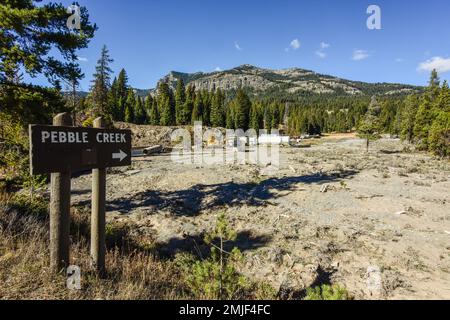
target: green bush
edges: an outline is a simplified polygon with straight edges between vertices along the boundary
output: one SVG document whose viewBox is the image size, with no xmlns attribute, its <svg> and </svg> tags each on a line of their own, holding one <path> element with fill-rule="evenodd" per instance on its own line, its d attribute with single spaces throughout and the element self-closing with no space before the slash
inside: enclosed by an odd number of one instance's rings
<svg viewBox="0 0 450 320">
<path fill-rule="evenodd" d="M 210 246 L 211 254 L 209 258 L 202 260 L 196 260 L 193 256 L 185 254 L 180 254 L 176 256 L 176 261 L 185 275 L 186 284 L 195 297 L 203 299 L 238 299 L 244 295 L 246 291 L 250 288 L 251 284 L 244 276 L 240 275 L 236 268 L 238 264 L 242 262 L 243 256 L 238 248 L 234 248 L 229 252 L 225 252 L 224 247 L 225 243 L 236 239 L 236 233 L 230 229 L 224 214 L 220 214 L 215 229 L 210 233 L 205 236 L 205 242 Z"/>
<path fill-rule="evenodd" d="M 303 300 L 349 300 L 350 296 L 345 288 L 340 287 L 339 285 L 334 284 L 332 285 L 326 285 L 318 286 L 314 288 L 308 288 L 306 296 Z"/>
<path fill-rule="evenodd" d="M 44 186 L 47 181 L 47 176 L 31 176 L 29 170 L 29 141 L 27 133 L 20 122 L 12 119 L 12 117 L 4 113 L 0 113 L 0 180 L 4 180 L 3 184 L 9 189 L 13 189 L 22 188 L 35 190 Z"/>
<path fill-rule="evenodd" d="M 89 127 L 89 128 L 93 127 L 94 118 L 92 117 L 91 117 L 87 118 L 87 119 L 83 121 L 82 126 L 83 127 Z"/>
</svg>

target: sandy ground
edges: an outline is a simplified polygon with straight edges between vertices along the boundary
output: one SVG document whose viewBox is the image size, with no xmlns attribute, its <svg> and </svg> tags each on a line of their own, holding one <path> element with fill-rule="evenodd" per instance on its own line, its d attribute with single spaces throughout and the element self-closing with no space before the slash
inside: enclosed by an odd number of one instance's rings
<svg viewBox="0 0 450 320">
<path fill-rule="evenodd" d="M 247 260 L 241 271 L 254 279 L 267 280 L 285 296 L 300 297 L 304 289 L 312 285 L 331 282 L 343 285 L 357 298 L 369 299 L 450 299 L 450 163 L 446 160 L 438 160 L 424 154 L 404 152 L 405 146 L 400 141 L 385 139 L 374 143 L 369 154 L 364 153 L 364 141 L 351 136 L 325 138 L 310 148 L 281 148 L 281 164 L 279 170 L 253 165 L 183 165 L 172 162 L 169 154 L 136 159 L 130 168 L 111 169 L 107 178 L 107 201 L 108 219 L 132 221 L 140 226 L 140 233 L 152 235 L 165 255 L 178 251 L 193 250 L 201 245 L 202 234 L 213 226 L 219 213 L 224 211 L 238 233 L 238 238 L 234 244 L 242 250 Z M 84 175 L 72 180 L 72 202 L 77 205 L 90 206 L 90 175 Z"/>
</svg>

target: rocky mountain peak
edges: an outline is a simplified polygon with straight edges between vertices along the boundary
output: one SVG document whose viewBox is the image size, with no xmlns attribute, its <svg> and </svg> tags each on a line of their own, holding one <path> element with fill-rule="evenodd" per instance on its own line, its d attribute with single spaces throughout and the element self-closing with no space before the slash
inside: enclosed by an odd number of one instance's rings
<svg viewBox="0 0 450 320">
<path fill-rule="evenodd" d="M 275 70 L 257 67 L 249 64 L 244 64 L 232 69 L 207 73 L 200 72 L 194 73 L 187 73 L 172 71 L 159 81 L 167 83 L 174 90 L 176 86 L 178 79 L 183 79 L 185 85 L 194 85 L 197 90 L 206 90 L 210 91 L 219 88 L 225 91 L 235 90 L 241 87 L 246 89 L 256 95 L 261 96 L 269 92 L 282 96 L 289 97 L 295 95 L 311 94 L 320 95 L 359 95 L 388 94 L 390 95 L 399 93 L 404 94 L 420 90 L 421 88 L 408 85 L 396 84 L 374 84 L 348 80 L 326 75 L 319 74 L 313 71 L 295 67 L 284 69 Z"/>
</svg>

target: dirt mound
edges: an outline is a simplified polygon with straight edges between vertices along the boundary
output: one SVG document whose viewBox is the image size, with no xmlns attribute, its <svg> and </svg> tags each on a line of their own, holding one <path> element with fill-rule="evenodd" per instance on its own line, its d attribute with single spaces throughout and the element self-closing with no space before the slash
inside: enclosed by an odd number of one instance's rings
<svg viewBox="0 0 450 320">
<path fill-rule="evenodd" d="M 132 140 L 133 148 L 140 148 L 152 146 L 157 145 L 161 145 L 165 148 L 169 148 L 171 145 L 171 133 L 176 129 L 181 127 L 165 127 L 161 126 L 139 125 L 132 124 L 121 122 L 115 122 L 115 127 L 119 129 L 130 129 L 132 132 Z"/>
</svg>

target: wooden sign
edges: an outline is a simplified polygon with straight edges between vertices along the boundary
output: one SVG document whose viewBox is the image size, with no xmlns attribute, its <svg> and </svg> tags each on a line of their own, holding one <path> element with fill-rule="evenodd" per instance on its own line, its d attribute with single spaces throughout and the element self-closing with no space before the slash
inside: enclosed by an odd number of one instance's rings
<svg viewBox="0 0 450 320">
<path fill-rule="evenodd" d="M 126 130 L 87 128 L 59 126 L 30 125 L 29 129 L 30 133 L 30 167 L 32 175 L 69 171 L 73 172 L 94 169 L 112 167 L 127 166 L 131 164 L 131 130 Z"/>
</svg>

